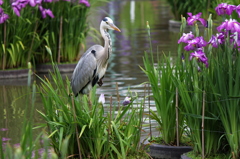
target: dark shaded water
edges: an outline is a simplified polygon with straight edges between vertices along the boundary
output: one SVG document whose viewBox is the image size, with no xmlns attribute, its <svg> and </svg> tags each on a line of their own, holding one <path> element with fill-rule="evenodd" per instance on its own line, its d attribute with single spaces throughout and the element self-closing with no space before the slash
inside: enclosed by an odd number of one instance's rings
<svg viewBox="0 0 240 159">
<path fill-rule="evenodd" d="M 106 98 L 106 102 L 109 103 L 109 97 L 112 95 L 115 101 L 116 97 L 116 83 L 118 83 L 120 98 L 122 101 L 128 94 L 128 87 L 133 92 L 138 93 L 138 96 L 143 97 L 144 95 L 145 85 L 141 85 L 142 83 L 147 81 L 147 77 L 141 70 L 139 66 L 143 66 L 143 56 L 145 51 L 149 52 L 149 44 L 146 29 L 146 21 L 149 21 L 151 29 L 151 34 L 153 49 L 153 53 L 167 53 L 171 52 L 173 56 L 176 54 L 178 33 L 173 33 L 168 30 L 168 21 L 170 18 L 170 8 L 165 4 L 164 0 L 137 0 L 133 1 L 127 0 L 118 0 L 92 9 L 89 16 L 90 25 L 98 30 L 100 22 L 104 16 L 108 16 L 112 18 L 117 26 L 121 29 L 122 33 L 110 31 L 111 36 L 113 43 L 113 53 L 109 63 L 108 69 L 104 79 L 104 85 L 96 90 L 98 94 L 104 93 Z M 1 80 L 0 83 L 0 128 L 8 128 L 9 130 L 0 133 L 4 137 L 11 138 L 11 143 L 15 143 L 19 141 L 23 119 L 25 112 L 27 90 L 27 79 L 15 79 L 11 80 Z M 42 110 L 41 98 L 37 98 L 35 104 L 37 109 Z M 87 42 L 87 48 L 96 43 L 91 37 L 88 37 Z M 41 121 L 40 116 L 35 112 L 34 120 L 37 122 Z M 153 105 L 152 100 L 150 105 Z M 68 74 L 70 78 L 71 73 Z"/>
</svg>

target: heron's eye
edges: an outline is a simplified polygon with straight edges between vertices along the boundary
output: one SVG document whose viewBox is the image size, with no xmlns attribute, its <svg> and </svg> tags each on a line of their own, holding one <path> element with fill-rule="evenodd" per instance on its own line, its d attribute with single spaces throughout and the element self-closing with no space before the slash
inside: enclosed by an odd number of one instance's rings
<svg viewBox="0 0 240 159">
<path fill-rule="evenodd" d="M 108 24 L 108 22 L 105 23 Z"/>
</svg>

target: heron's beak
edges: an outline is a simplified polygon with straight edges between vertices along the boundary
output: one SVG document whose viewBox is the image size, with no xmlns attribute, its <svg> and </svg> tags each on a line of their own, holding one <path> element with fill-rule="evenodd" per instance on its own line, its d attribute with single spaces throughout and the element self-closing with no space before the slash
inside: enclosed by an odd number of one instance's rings
<svg viewBox="0 0 240 159">
<path fill-rule="evenodd" d="M 117 31 L 120 32 L 122 31 L 118 28 L 118 27 L 113 24 L 110 25 L 112 29 Z"/>
</svg>

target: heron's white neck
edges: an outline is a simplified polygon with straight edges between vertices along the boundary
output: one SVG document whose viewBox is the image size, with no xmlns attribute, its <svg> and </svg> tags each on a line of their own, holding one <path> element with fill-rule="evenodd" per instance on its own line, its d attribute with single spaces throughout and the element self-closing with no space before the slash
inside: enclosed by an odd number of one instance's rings
<svg viewBox="0 0 240 159">
<path fill-rule="evenodd" d="M 102 29 L 101 27 L 100 31 L 102 36 L 104 40 L 104 53 L 101 58 L 103 59 L 101 60 L 106 60 L 106 62 L 107 62 L 112 52 L 111 45 L 112 47 L 112 42 L 110 36 L 110 35 L 107 31 L 106 29 Z"/>
</svg>

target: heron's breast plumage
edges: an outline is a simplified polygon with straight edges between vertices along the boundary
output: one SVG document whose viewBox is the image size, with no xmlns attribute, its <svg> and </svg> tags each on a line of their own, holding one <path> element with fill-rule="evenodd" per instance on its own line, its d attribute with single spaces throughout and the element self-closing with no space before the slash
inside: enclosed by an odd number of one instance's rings
<svg viewBox="0 0 240 159">
<path fill-rule="evenodd" d="M 98 72 L 99 79 L 100 79 L 105 75 L 107 67 L 107 63 L 105 66 L 101 66 L 101 67 Z"/>
</svg>

